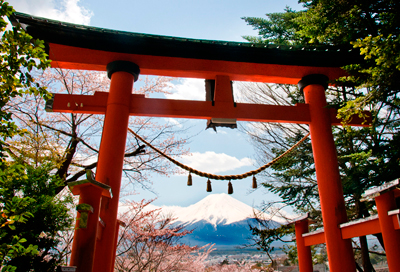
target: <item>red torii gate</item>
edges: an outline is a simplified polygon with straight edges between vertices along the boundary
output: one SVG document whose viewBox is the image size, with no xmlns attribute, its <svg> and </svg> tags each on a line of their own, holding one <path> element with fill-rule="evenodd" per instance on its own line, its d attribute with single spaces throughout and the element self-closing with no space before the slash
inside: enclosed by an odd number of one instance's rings
<svg viewBox="0 0 400 272">
<path fill-rule="evenodd" d="M 357 237 L 381 233 L 385 248 L 388 267 L 390 271 L 400 271 L 400 261 L 399 257 L 400 249 L 400 210 L 396 204 L 396 198 L 400 197 L 399 179 L 386 183 L 379 187 L 368 190 L 364 193 L 361 201 L 375 201 L 377 210 L 377 214 L 364 218 L 358 219 L 345 223 L 339 225 L 341 235 L 343 239 L 351 239 Z M 311 253 L 310 246 L 325 243 L 326 236 L 323 228 L 309 233 L 309 224 L 316 223 L 309 219 L 307 214 L 293 220 L 290 224 L 294 224 L 295 228 L 296 240 L 299 264 L 300 271 L 313 271 L 312 264 L 313 263 Z"/>
<path fill-rule="evenodd" d="M 93 96 L 56 94 L 51 109 L 55 112 L 105 114 L 105 118 L 99 154 L 96 178 L 97 182 L 90 178 L 83 184 L 75 184 L 73 191 L 80 194 L 81 213 L 91 213 L 86 228 L 80 228 L 78 223 L 75 231 L 71 263 L 80 272 L 102 271 L 113 272 L 119 224 L 117 218 L 120 187 L 129 115 L 209 119 L 214 118 L 235 119 L 241 121 L 280 122 L 308 124 L 310 128 L 324 227 L 324 233 L 331 271 L 356 271 L 350 239 L 342 239 L 339 225 L 348 221 L 346 213 L 331 125 L 341 125 L 334 110 L 326 109 L 325 90 L 328 82 L 346 74 L 338 67 L 360 61 L 359 54 L 350 52 L 348 48 L 312 48 L 213 41 L 178 38 L 116 31 L 71 24 L 15 13 L 11 19 L 13 23 L 20 23 L 29 34 L 46 42 L 53 67 L 76 69 L 107 71 L 111 82 L 109 93 L 97 93 Z M 146 98 L 141 95 L 132 94 L 133 83 L 137 80 L 140 72 L 144 74 L 211 79 L 215 80 L 215 90 L 214 101 L 180 101 Z M 231 85 L 232 80 L 245 81 L 296 84 L 304 91 L 306 103 L 293 106 L 260 105 L 233 103 Z M 350 125 L 361 125 L 362 121 L 355 117 Z M 113 198 L 109 192 L 111 188 Z"/>
</svg>

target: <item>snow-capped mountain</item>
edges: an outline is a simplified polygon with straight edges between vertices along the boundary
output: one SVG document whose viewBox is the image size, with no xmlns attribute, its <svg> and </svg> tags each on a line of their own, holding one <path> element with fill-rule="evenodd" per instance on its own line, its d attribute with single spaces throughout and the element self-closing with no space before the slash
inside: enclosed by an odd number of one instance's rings
<svg viewBox="0 0 400 272">
<path fill-rule="evenodd" d="M 164 213 L 168 214 L 172 214 L 174 218 L 177 218 L 177 221 L 188 224 L 192 224 L 201 221 L 205 221 L 215 226 L 218 225 L 225 225 L 245 220 L 249 218 L 254 218 L 254 212 L 260 215 L 260 212 L 252 207 L 224 193 L 219 194 L 211 194 L 198 202 L 187 207 L 165 206 L 161 207 Z M 270 219 L 276 222 L 284 224 L 286 220 L 278 216 L 271 216 L 263 212 L 263 218 L 267 220 Z"/>
<path fill-rule="evenodd" d="M 247 243 L 248 239 L 251 235 L 249 225 L 254 225 L 259 223 L 254 219 L 254 209 L 250 206 L 226 194 L 211 194 L 200 201 L 188 207 L 163 207 L 164 213 L 172 214 L 174 218 L 177 218 L 177 224 L 185 224 L 186 228 L 193 231 L 193 233 L 184 237 L 181 242 L 192 245 L 202 245 L 210 243 L 215 243 L 216 248 L 223 246 L 224 248 L 242 245 Z M 283 219 L 273 216 L 270 222 L 271 226 L 275 227 L 283 223 Z M 264 214 L 264 218 L 269 219 L 272 217 Z"/>
<path fill-rule="evenodd" d="M 219 225 L 227 225 L 236 222 L 241 221 L 248 218 L 254 217 L 253 212 L 253 208 L 245 204 L 226 194 L 213 194 L 206 197 L 200 201 L 188 207 L 183 209 L 177 214 L 178 220 L 188 224 L 192 224 L 203 220 L 204 221 L 214 226 Z"/>
</svg>

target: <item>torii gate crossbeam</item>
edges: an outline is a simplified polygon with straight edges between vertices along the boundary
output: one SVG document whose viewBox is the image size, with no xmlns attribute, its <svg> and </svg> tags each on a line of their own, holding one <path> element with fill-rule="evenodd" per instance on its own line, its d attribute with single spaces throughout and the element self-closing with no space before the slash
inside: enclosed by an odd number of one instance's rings
<svg viewBox="0 0 400 272">
<path fill-rule="evenodd" d="M 310 124 L 311 120 L 309 110 L 309 105 L 300 103 L 293 106 L 234 103 L 231 101 L 216 101 L 214 107 L 211 101 L 200 101 L 178 100 L 147 98 L 143 95 L 137 94 L 130 94 L 130 116 L 164 117 L 196 119 L 209 119 L 214 118 L 235 119 L 239 121 L 268 122 Z M 93 96 L 83 95 L 55 94 L 56 98 L 48 102 L 46 110 L 50 112 L 65 112 L 87 114 L 105 114 L 109 93 L 97 92 Z M 332 125 L 341 125 L 341 120 L 337 118 L 337 113 L 336 109 L 330 108 L 329 113 Z M 364 120 L 356 116 L 349 122 L 350 125 L 361 126 Z"/>
</svg>

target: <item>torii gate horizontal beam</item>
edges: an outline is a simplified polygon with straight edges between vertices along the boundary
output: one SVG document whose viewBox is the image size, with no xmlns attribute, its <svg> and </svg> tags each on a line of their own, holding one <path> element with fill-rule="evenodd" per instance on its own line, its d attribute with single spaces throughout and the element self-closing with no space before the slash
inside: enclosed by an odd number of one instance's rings
<svg viewBox="0 0 400 272">
<path fill-rule="evenodd" d="M 229 76 L 230 80 L 287 84 L 296 84 L 305 76 L 312 74 L 325 74 L 331 81 L 347 74 L 340 67 L 354 63 L 358 63 L 363 60 L 359 53 L 350 47 L 277 45 L 271 44 L 254 44 L 246 42 L 237 42 L 191 39 L 120 31 L 66 23 L 15 12 L 10 19 L 14 24 L 20 23 L 27 32 L 34 37 L 45 41 L 52 66 L 60 68 L 105 71 L 108 63 L 119 60 L 129 61 L 139 65 L 142 75 L 151 75 L 194 78 L 213 79 L 218 75 Z"/>
<path fill-rule="evenodd" d="M 211 101 L 198 101 L 178 100 L 147 98 L 143 95 L 139 94 L 132 94 L 130 104 L 130 115 L 135 116 L 162 117 L 200 119 L 222 118 L 229 119 L 235 119 L 239 121 L 273 122 L 307 124 L 311 122 L 309 111 L 309 106 L 306 104 L 297 104 L 293 106 L 254 104 L 237 103 L 223 102 L 216 101 L 214 107 Z M 79 113 L 86 114 L 105 114 L 107 103 L 108 93 L 104 92 L 97 92 L 93 95 L 84 95 L 54 94 L 53 99 L 48 102 L 46 106 L 46 111 Z M 364 126 L 362 123 L 369 124 L 370 120 L 363 120 L 355 116 L 349 124 L 353 126 Z M 330 113 L 332 125 L 341 125 L 341 121 L 336 117 L 337 111 L 334 109 L 330 109 Z"/>
<path fill-rule="evenodd" d="M 118 60 L 130 61 L 136 63 L 140 68 L 142 75 L 150 75 L 193 78 L 209 79 L 213 79 L 218 75 L 223 75 L 228 76 L 233 81 L 267 82 L 271 83 L 288 84 L 297 84 L 301 78 L 307 75 L 319 73 L 327 76 L 331 79 L 336 79 L 347 74 L 339 67 L 325 67 L 269 63 L 240 62 L 228 60 L 200 59 L 195 56 L 189 58 L 185 58 L 174 56 L 160 56 L 104 51 L 49 43 L 50 50 L 49 53 L 50 58 L 56 60 L 51 63 L 52 67 L 70 69 L 90 70 L 105 71 L 108 63 Z"/>
</svg>

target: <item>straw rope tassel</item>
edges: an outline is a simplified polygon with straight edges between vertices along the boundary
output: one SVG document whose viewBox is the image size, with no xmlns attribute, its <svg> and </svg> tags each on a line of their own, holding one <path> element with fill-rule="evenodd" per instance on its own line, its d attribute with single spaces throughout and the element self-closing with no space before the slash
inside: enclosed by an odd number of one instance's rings
<svg viewBox="0 0 400 272">
<path fill-rule="evenodd" d="M 211 182 L 210 179 L 208 179 L 207 184 L 207 190 L 205 191 L 209 192 L 212 192 Z"/>
<path fill-rule="evenodd" d="M 256 178 L 257 177 L 253 176 L 253 180 L 252 187 L 253 189 L 257 189 L 257 183 Z"/>
<path fill-rule="evenodd" d="M 192 177 L 190 172 L 189 172 L 187 184 L 187 186 L 192 186 Z"/>
<path fill-rule="evenodd" d="M 233 187 L 231 182 L 229 180 L 228 185 L 228 194 L 233 194 Z"/>
</svg>

